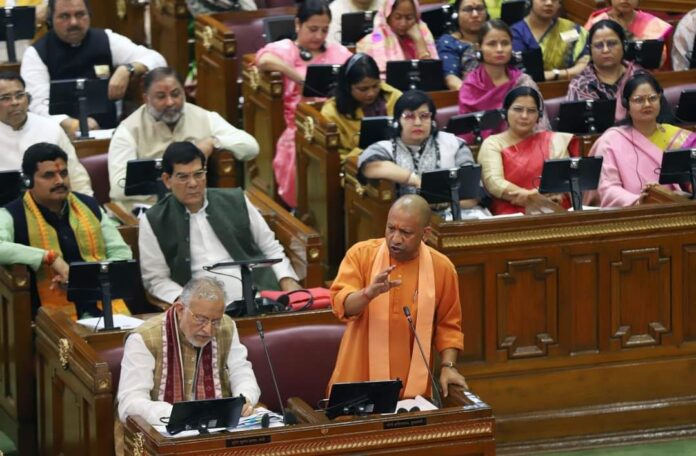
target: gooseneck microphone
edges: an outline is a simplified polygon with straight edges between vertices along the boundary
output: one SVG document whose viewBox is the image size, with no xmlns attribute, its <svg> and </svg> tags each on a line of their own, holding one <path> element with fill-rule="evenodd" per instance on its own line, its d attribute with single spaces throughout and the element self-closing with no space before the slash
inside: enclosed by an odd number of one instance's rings
<svg viewBox="0 0 696 456">
<path fill-rule="evenodd" d="M 285 410 L 272 364 L 267 346 L 265 342 L 265 335 L 262 323 L 258 320 L 256 320 L 256 326 L 265 354 L 276 394 L 283 418 L 283 424 L 290 425 L 297 424 L 297 418 L 290 412 Z"/>
<path fill-rule="evenodd" d="M 408 321 L 411 332 L 413 334 L 421 355 L 431 380 L 432 386 L 433 391 L 432 398 L 438 408 L 443 408 L 440 390 L 433 374 L 431 370 L 423 349 L 419 338 L 416 332 L 410 310 L 408 306 L 404 306 L 403 311 Z"/>
</svg>

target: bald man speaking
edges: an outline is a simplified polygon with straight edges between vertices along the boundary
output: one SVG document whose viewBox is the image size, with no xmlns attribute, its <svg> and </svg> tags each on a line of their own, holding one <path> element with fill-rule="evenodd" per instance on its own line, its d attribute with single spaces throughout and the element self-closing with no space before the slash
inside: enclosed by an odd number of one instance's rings
<svg viewBox="0 0 696 456">
<path fill-rule="evenodd" d="M 408 398 L 431 393 L 428 373 L 404 314 L 404 307 L 408 307 L 431 369 L 433 362 L 433 347 L 440 355 L 440 387 L 444 397 L 448 395 L 448 385 L 455 384 L 466 387 L 465 379 L 455 368 L 458 351 L 464 349 L 457 275 L 454 266 L 446 256 L 425 245 L 424 236 L 430 232 L 430 208 L 424 199 L 416 195 L 406 195 L 396 201 L 389 211 L 384 238 L 360 242 L 351 247 L 343 260 L 331 289 L 333 313 L 348 324 L 341 343 L 335 368 L 328 389 L 335 383 L 400 379 L 405 383 L 401 397 Z"/>
</svg>

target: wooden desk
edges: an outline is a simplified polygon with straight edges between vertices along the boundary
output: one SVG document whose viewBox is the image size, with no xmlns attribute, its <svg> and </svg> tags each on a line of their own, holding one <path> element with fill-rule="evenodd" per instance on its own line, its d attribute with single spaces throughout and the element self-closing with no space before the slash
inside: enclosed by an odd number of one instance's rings
<svg viewBox="0 0 696 456">
<path fill-rule="evenodd" d="M 269 455 L 342 455 L 355 454 L 442 455 L 495 455 L 495 424 L 490 408 L 473 395 L 464 406 L 450 407 L 435 411 L 410 413 L 401 415 L 382 416 L 298 425 L 280 428 L 181 438 L 168 438 L 157 431 L 140 417 L 129 417 L 125 429 L 126 453 L 136 455 L 152 455 L 179 454 L 212 456 L 233 454 L 246 455 L 258 454 Z"/>
<path fill-rule="evenodd" d="M 108 153 L 110 143 L 110 139 L 72 139 L 71 141 L 75 149 L 77 157 L 81 159 L 86 157 Z"/>
</svg>

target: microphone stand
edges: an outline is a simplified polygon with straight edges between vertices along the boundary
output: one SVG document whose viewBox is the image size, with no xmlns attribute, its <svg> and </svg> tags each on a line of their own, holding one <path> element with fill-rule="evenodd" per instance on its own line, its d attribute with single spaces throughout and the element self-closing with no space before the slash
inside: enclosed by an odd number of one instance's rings
<svg viewBox="0 0 696 456">
<path fill-rule="evenodd" d="M 432 397 L 433 401 L 438 408 L 443 408 L 440 390 L 434 377 L 431 370 L 420 341 L 415 329 L 412 318 L 410 310 L 407 306 L 403 306 L 403 311 L 408 321 L 410 330 L 414 336 L 416 342 L 423 360 L 431 380 L 433 392 Z"/>
<path fill-rule="evenodd" d="M 284 407 L 274 371 L 267 346 L 265 342 L 265 335 L 263 326 L 260 320 L 256 320 L 256 326 L 265 354 L 275 390 L 283 418 L 283 424 L 288 425 L 297 424 L 297 418 L 290 412 L 286 412 L 285 407 Z"/>
</svg>

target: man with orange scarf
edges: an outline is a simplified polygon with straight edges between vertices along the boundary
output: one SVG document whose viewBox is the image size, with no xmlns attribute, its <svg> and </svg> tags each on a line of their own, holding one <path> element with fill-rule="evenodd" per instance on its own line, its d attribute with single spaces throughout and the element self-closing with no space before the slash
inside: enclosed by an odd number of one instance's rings
<svg viewBox="0 0 696 456">
<path fill-rule="evenodd" d="M 67 154 L 57 145 L 46 143 L 38 143 L 29 147 L 23 155 L 22 168 L 27 192 L 0 210 L 0 264 L 24 264 L 31 268 L 32 310 L 36 312 L 39 305 L 63 310 L 73 318 L 101 315 L 97 302 L 68 302 L 63 284 L 67 282 L 70 262 L 81 261 L 125 260 L 132 258 L 132 252 L 118 232 L 114 224 L 101 209 L 95 199 L 84 194 L 71 192 L 67 163 Z M 114 300 L 114 313 L 130 313 L 122 300 Z"/>
<path fill-rule="evenodd" d="M 448 385 L 454 384 L 467 387 L 464 377 L 458 371 L 455 365 L 458 352 L 463 349 L 463 338 L 457 274 L 453 265 L 447 257 L 424 244 L 423 239 L 430 231 L 430 207 L 424 199 L 416 195 L 406 195 L 396 201 L 389 211 L 384 238 L 356 243 L 346 254 L 331 288 L 333 310 L 336 316 L 348 324 L 342 340 L 335 368 L 328 389 L 335 383 L 385 380 L 400 378 L 405 384 L 400 396 L 408 398 L 428 394 L 431 388 L 427 370 L 433 363 L 431 344 L 440 353 L 439 387 L 444 396 L 448 396 Z M 429 362 L 427 368 L 421 356 L 402 309 L 408 306 L 413 317 L 415 329 Z"/>
</svg>

